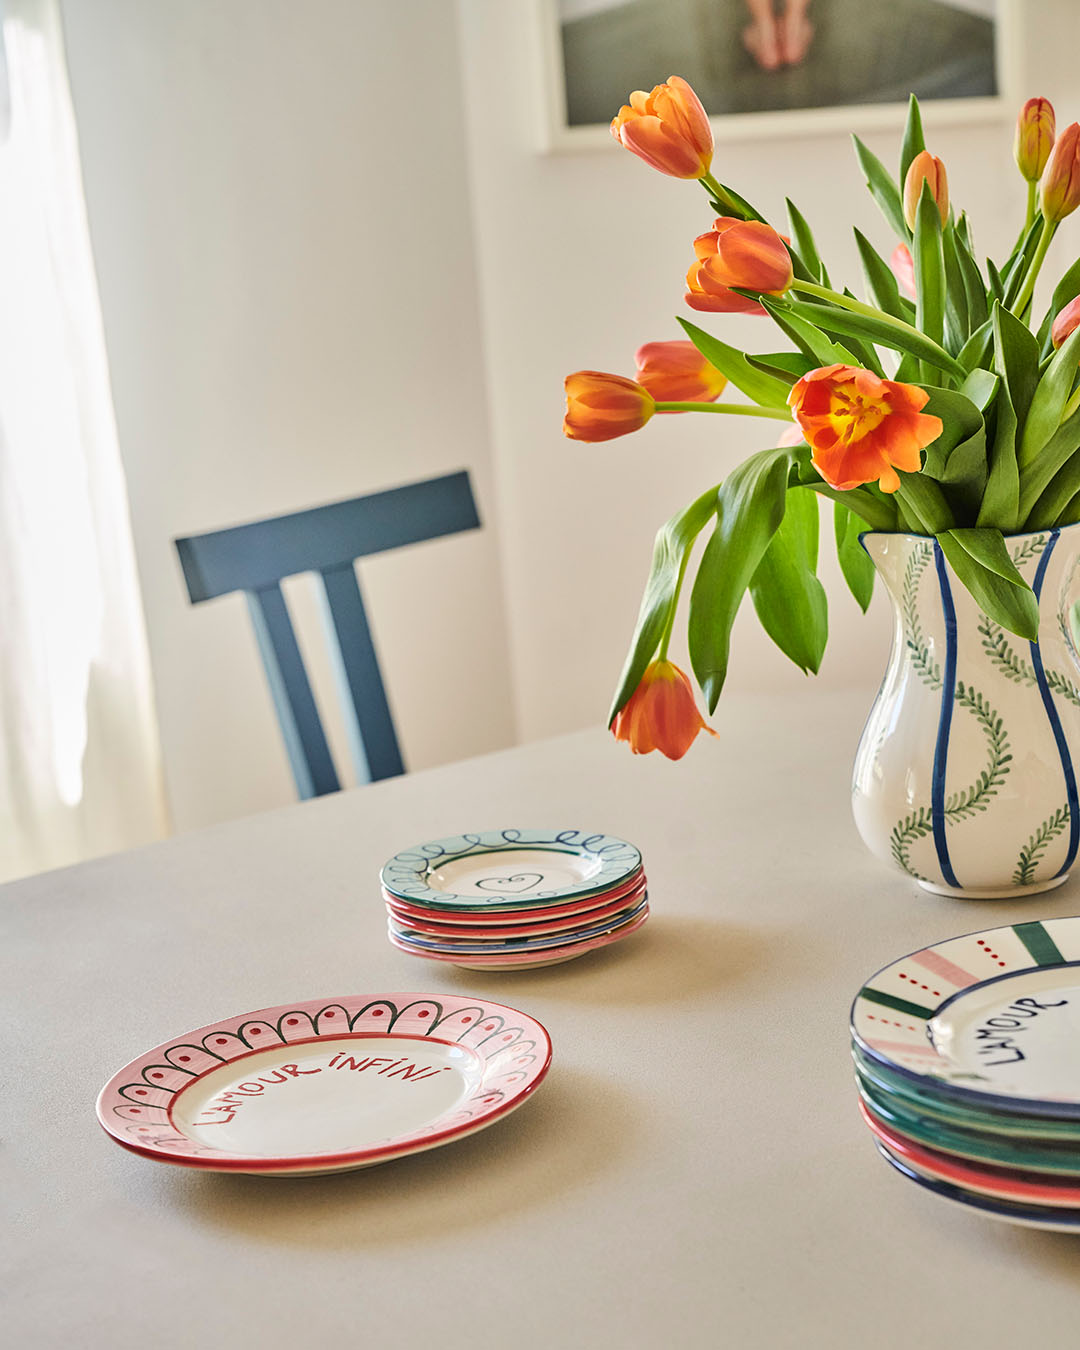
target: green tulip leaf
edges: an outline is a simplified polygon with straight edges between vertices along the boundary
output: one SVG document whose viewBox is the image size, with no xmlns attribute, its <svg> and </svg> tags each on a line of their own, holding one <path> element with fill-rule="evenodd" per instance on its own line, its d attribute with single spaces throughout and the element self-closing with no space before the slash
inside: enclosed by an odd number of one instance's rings
<svg viewBox="0 0 1080 1350">
<path fill-rule="evenodd" d="M 917 328 L 939 346 L 943 340 L 945 303 L 945 272 L 940 215 L 928 179 L 924 179 L 917 207 L 912 252 L 915 273 Z"/>
<path fill-rule="evenodd" d="M 906 352 L 961 381 L 967 372 L 940 346 L 915 329 L 899 327 L 884 318 L 880 319 L 831 305 L 819 304 L 812 305 L 796 300 L 785 300 L 782 308 L 765 295 L 761 301 L 776 320 L 798 318 L 806 324 L 840 335 L 852 335 L 901 352 Z M 845 357 L 831 357 L 832 362 L 840 360 L 856 365 L 849 351 Z"/>
<path fill-rule="evenodd" d="M 1015 447 L 1017 421 L 1008 388 L 1003 386 L 996 399 L 996 426 L 990 447 L 988 480 L 976 522 L 977 526 L 995 528 L 1005 533 L 1015 533 L 1019 524 L 1019 475 Z"/>
<path fill-rule="evenodd" d="M 938 416 L 943 422 L 943 432 L 927 447 L 923 470 L 931 478 L 943 480 L 949 458 L 956 446 L 974 436 L 983 426 L 983 417 L 978 407 L 964 393 L 922 385 L 929 398 L 921 411 L 925 414 Z"/>
<path fill-rule="evenodd" d="M 1007 388 L 1019 431 L 1023 428 L 1039 377 L 1039 361 L 1038 344 L 1027 326 L 1000 303 L 995 303 L 992 314 L 995 351 L 995 368 L 1002 377 Z"/>
<path fill-rule="evenodd" d="M 634 692 L 660 644 L 678 599 L 688 554 L 697 536 L 716 512 L 719 488 L 715 486 L 669 520 L 656 535 L 651 567 L 629 652 L 623 668 L 609 717 L 609 725 Z"/>
<path fill-rule="evenodd" d="M 860 365 L 859 359 L 846 347 L 834 342 L 822 331 L 821 316 L 849 313 L 830 306 L 805 304 L 800 301 L 788 300 L 778 301 L 764 294 L 760 300 L 776 323 L 791 334 L 794 340 L 816 360 L 818 367 L 836 364 Z"/>
<path fill-rule="evenodd" d="M 1021 472 L 1033 462 L 1059 428 L 1065 405 L 1075 383 L 1080 362 L 1080 327 L 1076 328 L 1050 361 L 1033 394 L 1018 449 L 1018 461 Z"/>
<path fill-rule="evenodd" d="M 798 209 L 790 199 L 785 199 L 793 242 L 800 258 L 810 274 L 809 279 L 814 280 L 825 286 L 830 284 L 825 266 L 818 251 L 812 231 Z"/>
<path fill-rule="evenodd" d="M 826 646 L 828 633 L 826 593 L 816 574 L 818 548 L 819 516 L 817 498 L 805 488 L 788 489 L 784 516 L 750 581 L 749 590 L 759 621 L 774 643 L 805 673 L 818 673 Z"/>
<path fill-rule="evenodd" d="M 1045 528 L 1062 522 L 1058 519 L 1078 487 L 1070 488 L 1073 478 L 1070 469 L 1080 445 L 1080 410 L 1060 426 L 1032 464 L 1020 472 L 1019 521 L 1028 529 Z"/>
<path fill-rule="evenodd" d="M 732 384 L 761 406 L 778 408 L 786 406 L 790 387 L 786 382 L 752 367 L 744 353 L 724 343 L 687 320 L 679 317 L 679 323 L 697 348 L 715 368 L 725 375 Z"/>
<path fill-rule="evenodd" d="M 909 167 L 918 154 L 922 153 L 926 148 L 919 105 L 915 94 L 910 94 L 909 105 L 901 151 L 899 181 L 902 190 L 905 183 Z"/>
<path fill-rule="evenodd" d="M 1040 327 L 1037 338 L 1041 350 L 1045 355 L 1050 349 L 1050 335 L 1053 322 L 1059 312 L 1080 293 L 1080 259 L 1077 259 L 1066 271 L 1055 288 L 1050 305 Z"/>
<path fill-rule="evenodd" d="M 988 617 L 1009 631 L 1030 641 L 1037 641 L 1039 622 L 1038 603 L 1032 591 L 1013 563 L 1000 531 L 992 528 L 963 528 L 940 533 L 938 539 L 945 556 L 956 575 Z"/>
<path fill-rule="evenodd" d="M 727 477 L 717 495 L 717 522 L 703 553 L 691 594 L 689 622 L 689 646 L 692 665 L 710 712 L 715 710 L 728 670 L 731 629 L 741 600 L 784 516 L 789 473 L 792 460 L 790 449 L 778 448 L 753 454 Z"/>
<path fill-rule="evenodd" d="M 875 568 L 860 539 L 862 524 L 856 515 L 842 502 L 838 500 L 834 502 L 834 528 L 837 557 L 842 573 L 850 591 L 864 613 L 868 610 L 872 596 L 875 577 Z"/>
<path fill-rule="evenodd" d="M 857 158 L 866 180 L 866 184 L 886 220 L 901 241 L 907 241 L 912 237 L 904 219 L 901 193 L 895 181 L 878 158 L 867 148 L 857 136 L 852 137 Z"/>
<path fill-rule="evenodd" d="M 856 228 L 854 233 L 868 287 L 875 304 L 886 313 L 908 324 L 914 320 L 914 306 L 906 297 L 901 295 L 898 283 L 888 263 L 881 257 L 862 233 Z"/>
</svg>

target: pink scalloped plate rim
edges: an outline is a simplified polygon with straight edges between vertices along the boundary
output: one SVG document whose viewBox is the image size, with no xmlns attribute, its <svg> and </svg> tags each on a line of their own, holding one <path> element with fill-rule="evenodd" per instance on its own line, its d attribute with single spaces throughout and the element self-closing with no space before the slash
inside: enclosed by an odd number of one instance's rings
<svg viewBox="0 0 1080 1350">
<path fill-rule="evenodd" d="M 541 1022 L 516 1009 L 475 996 L 405 992 L 310 1000 L 248 1012 L 200 1028 L 150 1049 L 116 1073 L 102 1089 L 96 1104 L 97 1120 L 113 1141 L 138 1155 L 165 1163 L 211 1171 L 282 1175 L 351 1170 L 430 1149 L 487 1127 L 525 1102 L 545 1078 L 551 1062 L 551 1040 Z M 379 1092 L 398 1092 L 447 1068 L 446 1064 L 423 1065 L 424 1056 L 453 1060 L 462 1084 L 457 1099 L 396 1135 L 328 1149 L 248 1151 L 208 1146 L 205 1135 L 211 1126 L 230 1123 L 248 1100 L 261 1098 L 259 1110 L 272 1126 L 274 1111 L 266 1114 L 266 1102 L 274 1097 L 279 1126 L 289 1113 L 282 1084 L 307 1082 L 316 1073 L 344 1068 L 346 1080 L 367 1072 L 366 1084 L 389 1072 L 399 1086 L 380 1086 Z M 203 1112 L 212 1116 L 194 1128 L 185 1120 L 184 1103 L 207 1089 L 208 1082 L 234 1076 L 225 1070 L 243 1061 L 239 1084 L 213 1098 Z M 397 1061 L 364 1055 L 365 1048 L 396 1041 L 404 1053 Z M 452 1077 L 448 1091 L 458 1090 L 458 1080 Z"/>
</svg>

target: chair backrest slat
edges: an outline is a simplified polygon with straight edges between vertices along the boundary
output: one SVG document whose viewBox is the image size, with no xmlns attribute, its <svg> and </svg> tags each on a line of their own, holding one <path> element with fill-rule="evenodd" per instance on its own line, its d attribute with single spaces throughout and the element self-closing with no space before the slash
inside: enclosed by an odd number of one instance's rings
<svg viewBox="0 0 1080 1350">
<path fill-rule="evenodd" d="M 334 661 L 358 782 L 374 781 L 404 773 L 403 763 L 354 566 L 351 562 L 340 567 L 322 570 L 320 578 L 326 602 L 326 624 L 328 644 Z"/>
<path fill-rule="evenodd" d="M 306 798 L 339 790 L 340 785 L 280 585 L 276 584 L 245 593 L 261 656 L 299 795 Z"/>
<path fill-rule="evenodd" d="M 355 559 L 480 526 L 467 470 L 350 500 L 175 540 L 191 602 L 198 603 L 236 591 L 244 592 L 299 795 L 308 797 L 338 790 L 340 785 L 281 587 L 281 580 L 306 571 L 319 573 L 327 639 L 358 779 L 369 782 L 404 772 L 401 754 L 355 569 Z"/>
</svg>

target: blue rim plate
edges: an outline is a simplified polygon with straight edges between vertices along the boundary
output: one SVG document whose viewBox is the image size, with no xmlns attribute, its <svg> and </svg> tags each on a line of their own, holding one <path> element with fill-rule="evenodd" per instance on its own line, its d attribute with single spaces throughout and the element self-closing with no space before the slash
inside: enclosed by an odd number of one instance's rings
<svg viewBox="0 0 1080 1350">
<path fill-rule="evenodd" d="M 381 868 L 381 885 L 393 896 L 432 909 L 464 912 L 535 907 L 604 893 L 630 878 L 641 867 L 641 854 L 634 845 L 612 836 L 576 829 L 508 828 L 454 836 L 416 845 L 395 855 Z"/>
<path fill-rule="evenodd" d="M 1080 1231 L 1080 1209 L 1069 1209 L 1023 1205 L 970 1192 L 952 1184 L 922 1176 L 908 1167 L 881 1144 L 875 1143 L 879 1153 L 898 1173 L 934 1194 L 996 1219 L 1026 1227 L 1070 1233 Z"/>
<path fill-rule="evenodd" d="M 1080 916 L 1019 923 L 967 934 L 917 950 L 882 968 L 858 991 L 851 1009 L 851 1037 L 863 1056 L 938 1098 L 1020 1114 L 1080 1119 L 1080 1075 L 1075 1047 L 1080 1044 Z"/>
</svg>

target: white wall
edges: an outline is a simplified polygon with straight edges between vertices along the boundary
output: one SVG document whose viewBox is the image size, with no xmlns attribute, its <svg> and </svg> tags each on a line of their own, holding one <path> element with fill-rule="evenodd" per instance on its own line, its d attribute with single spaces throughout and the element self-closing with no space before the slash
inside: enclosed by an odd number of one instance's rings
<svg viewBox="0 0 1080 1350">
<path fill-rule="evenodd" d="M 605 138 L 603 148 L 556 154 L 537 153 L 541 86 L 537 48 L 540 0 L 459 0 L 488 370 L 507 584 L 511 648 L 520 730 L 526 739 L 602 720 L 633 626 L 656 527 L 752 451 L 774 442 L 761 423 L 699 417 L 657 418 L 638 435 L 594 447 L 566 441 L 560 434 L 563 375 L 584 367 L 633 374 L 633 352 L 642 341 L 680 337 L 674 315 L 686 314 L 729 342 L 761 351 L 784 345 L 763 319 L 694 315 L 681 301 L 693 236 L 708 228 L 711 217 L 699 186 L 661 176 Z M 894 245 L 860 179 L 847 134 L 722 144 L 713 171 L 779 221 L 788 194 L 810 220 L 836 279 L 861 287 L 852 224 L 889 251 Z M 947 162 L 954 200 L 971 211 L 981 249 L 997 253 L 1010 246 L 1022 214 L 1023 187 L 1011 162 L 1012 112 L 999 125 L 939 127 L 927 116 L 929 146 Z M 865 620 L 847 595 L 823 531 L 823 569 L 830 596 L 831 638 L 820 680 L 832 686 L 871 687 L 882 675 L 891 630 L 886 600 L 879 594 Z M 1056 99 L 1062 124 L 1080 114 L 1071 55 L 1080 40 L 1080 16 L 1071 0 L 1024 6 L 1023 96 L 1039 92 Z M 729 688 L 769 688 L 806 696 L 807 681 L 763 636 L 748 604 L 736 624 Z M 891 165 L 898 155 L 900 131 L 864 133 L 870 147 Z M 1078 252 L 1076 218 L 1063 231 L 1047 270 Z M 865 131 L 853 111 L 851 130 Z"/>
<path fill-rule="evenodd" d="M 292 800 L 294 794 L 241 597 L 189 607 L 171 544 L 173 537 L 337 499 L 461 467 L 471 468 L 487 529 L 373 559 L 360 570 L 407 761 L 413 768 L 494 748 L 513 739 L 471 225 L 461 114 L 461 80 L 454 9 L 431 0 L 395 0 L 394 5 L 335 0 L 63 0 L 63 18 L 123 457 L 126 465 L 172 807 L 180 829 Z M 313 629 L 313 608 L 299 595 L 303 632 Z"/>
</svg>

